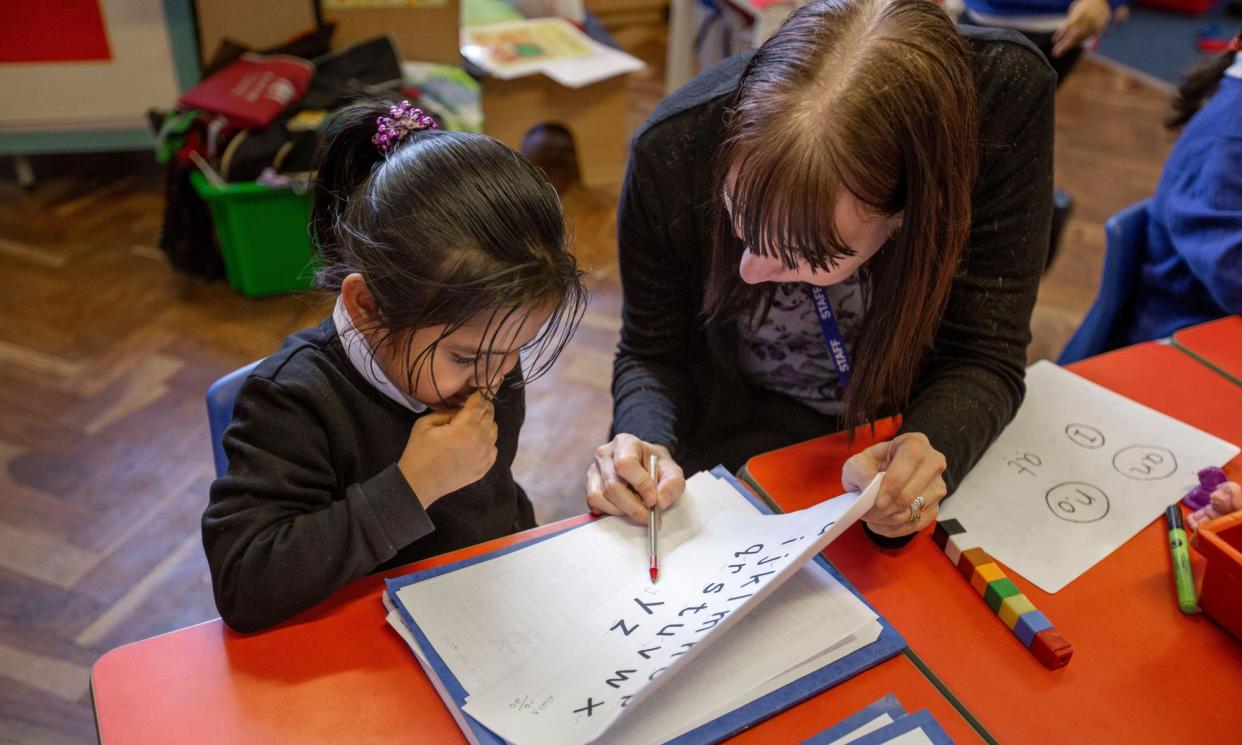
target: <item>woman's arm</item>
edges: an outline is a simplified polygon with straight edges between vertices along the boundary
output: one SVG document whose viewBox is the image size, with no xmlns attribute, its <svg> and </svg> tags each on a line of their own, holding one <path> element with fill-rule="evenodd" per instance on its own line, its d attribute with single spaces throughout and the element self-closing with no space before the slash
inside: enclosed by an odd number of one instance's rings
<svg viewBox="0 0 1242 745">
<path fill-rule="evenodd" d="M 587 472 L 587 503 L 593 512 L 627 515 L 640 522 L 646 519 L 649 506 L 666 506 L 684 490 L 683 474 L 676 461 L 694 425 L 697 392 L 690 371 L 691 340 L 698 314 L 696 281 L 668 239 L 671 217 L 665 207 L 685 195 L 669 193 L 658 177 L 669 172 L 669 166 L 648 154 L 657 147 L 644 146 L 642 138 L 636 139 L 618 209 L 619 261 L 623 293 L 622 325 L 613 374 L 614 415 L 611 441 L 597 448 Z M 647 458 L 653 454 L 657 459 L 658 475 L 654 483 L 647 474 Z"/>
<path fill-rule="evenodd" d="M 1024 49 L 1017 63 L 992 82 L 992 107 L 981 107 L 980 174 L 974 198 L 971 237 L 930 354 L 903 415 L 902 432 L 921 432 L 948 462 L 943 477 L 950 495 L 1015 414 L 1025 393 L 1024 378 L 1032 312 L 1050 240 L 1051 226 L 1055 75 L 1034 51 Z"/>
<path fill-rule="evenodd" d="M 645 441 L 666 446 L 675 457 L 694 426 L 696 392 L 689 369 L 690 342 L 698 316 L 699 288 L 693 286 L 689 271 L 668 239 L 669 217 L 660 206 L 681 196 L 665 194 L 644 147 L 637 145 L 626 175 L 618 210 L 619 261 L 623 294 L 622 325 L 613 374 L 614 433 L 629 433 Z"/>
</svg>

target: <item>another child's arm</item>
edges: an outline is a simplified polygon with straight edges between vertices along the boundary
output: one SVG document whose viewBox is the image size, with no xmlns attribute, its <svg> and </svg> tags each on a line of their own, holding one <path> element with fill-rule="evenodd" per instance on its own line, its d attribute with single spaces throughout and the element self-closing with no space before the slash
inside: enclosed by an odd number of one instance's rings
<svg viewBox="0 0 1242 745">
<path fill-rule="evenodd" d="M 1224 138 L 1207 153 L 1201 168 L 1196 168 L 1193 177 L 1169 197 L 1169 227 L 1175 248 L 1210 295 L 1212 302 L 1229 313 L 1242 313 L 1242 169 L 1236 167 L 1242 157 L 1242 138 Z"/>
</svg>

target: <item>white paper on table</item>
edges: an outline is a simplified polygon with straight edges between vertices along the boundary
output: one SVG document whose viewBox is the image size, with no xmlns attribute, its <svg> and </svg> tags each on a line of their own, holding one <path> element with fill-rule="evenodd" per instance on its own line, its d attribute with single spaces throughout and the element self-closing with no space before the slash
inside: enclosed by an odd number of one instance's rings
<svg viewBox="0 0 1242 745">
<path fill-rule="evenodd" d="M 892 723 L 895 721 L 890 714 L 884 713 L 839 738 L 832 741 L 826 745 L 845 745 L 868 734 Z"/>
<path fill-rule="evenodd" d="M 847 494 L 802 511 L 777 516 L 728 510 L 713 517 L 694 537 L 669 553 L 661 583 L 653 586 L 642 580 L 633 581 L 585 621 L 568 628 L 556 644 L 540 647 L 538 654 L 494 685 L 469 697 L 464 710 L 504 739 L 516 743 L 577 743 L 595 740 L 628 710 L 638 709 L 646 698 L 673 688 L 663 685 L 743 618 L 873 505 L 880 476 L 861 495 Z M 689 704 L 689 712 L 715 708 L 719 699 L 704 697 Z"/>
<path fill-rule="evenodd" d="M 1027 368 L 1025 400 L 1014 419 L 939 511 L 939 519 L 957 519 L 976 542 L 997 559 L 1047 592 L 1055 593 L 1124 543 L 1197 484 L 1196 472 L 1206 466 L 1223 464 L 1240 452 L 1238 447 L 1124 397 L 1044 360 Z"/>
<path fill-rule="evenodd" d="M 646 68 L 641 60 L 626 53 L 600 44 L 595 53 L 588 57 L 572 60 L 560 60 L 548 63 L 543 69 L 543 73 L 561 85 L 571 88 L 580 88 L 607 79 Z"/>
<path fill-rule="evenodd" d="M 598 42 L 563 18 L 538 18 L 461 27 L 460 35 L 461 53 L 468 59 L 496 78 L 507 80 L 543 72 L 562 85 L 575 88 L 643 68 L 645 64 L 636 57 Z"/>
<path fill-rule="evenodd" d="M 910 730 L 888 740 L 889 745 L 934 745 L 932 740 L 921 727 Z"/>
<path fill-rule="evenodd" d="M 638 703 L 596 741 L 616 745 L 636 745 L 665 742 L 727 714 L 756 699 L 825 666 L 876 640 L 883 629 L 872 611 L 819 566 L 807 566 L 777 588 L 752 611 L 721 635 L 683 670 L 676 672 L 675 682 L 662 686 L 657 696 Z M 688 720 L 687 713 L 699 714 Z"/>
</svg>

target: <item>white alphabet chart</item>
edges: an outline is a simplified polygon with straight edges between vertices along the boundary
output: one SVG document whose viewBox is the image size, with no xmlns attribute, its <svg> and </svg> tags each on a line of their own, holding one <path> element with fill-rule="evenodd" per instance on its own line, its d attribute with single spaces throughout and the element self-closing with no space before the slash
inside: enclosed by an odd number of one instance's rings
<svg viewBox="0 0 1242 745">
<path fill-rule="evenodd" d="M 862 495 L 848 494 L 802 511 L 779 516 L 728 510 L 714 515 L 692 537 L 673 550 L 657 585 L 639 575 L 581 623 L 564 630 L 555 644 L 541 646 L 536 654 L 495 684 L 470 695 L 463 710 L 511 743 L 578 743 L 594 741 L 649 699 L 660 698 L 656 691 L 690 663 L 862 515 L 872 506 L 880 477 Z M 835 633 L 842 640 L 875 620 L 873 615 L 854 617 L 851 626 Z M 679 714 L 691 720 L 719 702 L 710 701 Z M 800 660 L 783 662 L 786 668 Z"/>
<path fill-rule="evenodd" d="M 1196 472 L 1209 465 L 1222 465 L 1240 452 L 1238 447 L 1099 386 L 1049 362 L 1041 361 L 1027 369 L 1027 395 L 1015 418 L 941 508 L 940 519 L 956 518 L 988 553 L 1047 592 L 1057 592 L 1140 531 L 1197 483 Z"/>
</svg>

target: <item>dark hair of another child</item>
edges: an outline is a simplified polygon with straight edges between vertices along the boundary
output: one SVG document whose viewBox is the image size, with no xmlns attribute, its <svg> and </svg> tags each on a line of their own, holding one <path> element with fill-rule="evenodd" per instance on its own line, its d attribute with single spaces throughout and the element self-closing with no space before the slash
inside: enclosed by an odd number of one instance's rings
<svg viewBox="0 0 1242 745">
<path fill-rule="evenodd" d="M 410 358 L 413 330 L 443 326 L 439 338 L 409 365 L 410 387 L 421 366 L 434 356 L 439 341 L 468 323 L 484 318 L 487 326 L 478 350 L 478 360 L 485 360 L 503 326 L 538 307 L 554 306 L 553 314 L 522 354 L 523 377 L 526 383 L 547 372 L 572 335 L 585 308 L 586 296 L 582 273 L 569 249 L 571 241 L 558 194 L 538 169 L 503 143 L 481 134 L 428 130 L 411 133 L 385 156 L 372 142 L 378 117 L 387 115 L 390 101 L 376 100 L 350 106 L 340 111 L 328 125 L 318 158 L 311 226 L 321 266 L 317 279 L 323 290 L 338 291 L 347 275 L 360 272 L 374 297 L 379 317 L 371 323 L 381 331 L 379 344 L 406 345 L 401 360 Z M 482 369 L 479 380 L 491 381 Z"/>
<path fill-rule="evenodd" d="M 1202 60 L 1189 71 L 1179 88 L 1172 104 L 1172 109 L 1164 123 L 1167 129 L 1176 130 L 1185 125 L 1190 119 L 1216 91 L 1225 72 L 1235 62 L 1237 52 L 1226 50 Z"/>
</svg>

